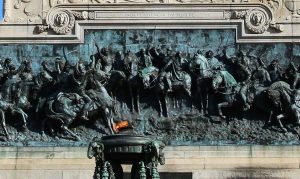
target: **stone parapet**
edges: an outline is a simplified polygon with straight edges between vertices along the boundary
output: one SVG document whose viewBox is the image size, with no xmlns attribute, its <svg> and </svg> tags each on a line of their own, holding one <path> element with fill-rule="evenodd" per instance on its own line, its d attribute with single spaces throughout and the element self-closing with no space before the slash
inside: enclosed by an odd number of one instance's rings
<svg viewBox="0 0 300 179">
<path fill-rule="evenodd" d="M 172 146 L 165 149 L 166 164 L 158 168 L 161 173 L 193 173 L 193 179 L 204 178 L 241 178 L 242 176 L 248 178 L 300 178 L 300 146 Z M 94 160 L 87 159 L 86 154 L 86 147 L 0 147 L 0 179 L 17 179 L 21 178 L 30 179 L 71 179 L 92 178 L 94 167 L 95 167 Z M 130 171 L 130 166 L 124 166 L 125 173 Z"/>
</svg>

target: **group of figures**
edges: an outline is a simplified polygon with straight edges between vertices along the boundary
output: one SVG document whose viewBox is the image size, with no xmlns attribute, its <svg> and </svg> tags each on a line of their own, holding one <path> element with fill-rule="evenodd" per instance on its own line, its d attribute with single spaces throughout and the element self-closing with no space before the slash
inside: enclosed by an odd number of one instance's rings
<svg viewBox="0 0 300 179">
<path fill-rule="evenodd" d="M 243 112 L 256 108 L 271 114 L 266 122 L 271 122 L 273 118 L 278 121 L 281 128 L 286 132 L 286 128 L 282 125 L 281 120 L 286 118 L 294 120 L 296 124 L 300 124 L 300 78 L 299 69 L 291 62 L 284 70 L 278 59 L 274 59 L 270 64 L 266 65 L 263 58 L 258 57 L 254 58 L 248 56 L 241 51 L 237 52 L 236 56 L 228 57 L 225 48 L 220 55 L 216 55 L 211 51 L 206 51 L 199 50 L 189 59 L 184 58 L 182 52 L 174 51 L 170 48 L 149 47 L 136 52 L 126 51 L 125 53 L 117 52 L 112 56 L 108 48 L 101 48 L 95 43 L 98 52 L 92 55 L 88 61 L 79 59 L 74 66 L 69 63 L 66 54 L 64 60 L 60 57 L 55 59 L 54 66 L 50 66 L 46 60 L 42 62 L 39 74 L 33 74 L 30 60 L 26 59 L 22 61 L 20 67 L 16 68 L 11 59 L 7 58 L 1 61 L 0 72 L 1 96 L 0 107 L 1 125 L 8 140 L 10 136 L 6 128 L 5 116 L 10 113 L 13 117 L 19 115 L 22 120 L 22 128 L 26 130 L 29 116 L 41 123 L 41 132 L 48 128 L 50 134 L 55 135 L 59 132 L 65 132 L 80 141 L 79 136 L 68 127 L 76 121 L 90 121 L 101 120 L 101 125 L 106 133 L 113 133 L 117 131 L 114 118 L 119 112 L 116 107 L 116 101 L 119 101 L 121 108 L 130 109 L 132 113 L 140 114 L 140 95 L 146 91 L 151 91 L 150 95 L 157 107 L 159 117 L 169 117 L 168 96 L 172 96 L 173 107 L 180 110 L 183 101 L 186 101 L 192 111 L 197 110 L 204 115 L 215 115 L 213 111 L 222 118 L 227 118 L 223 108 L 234 108 L 236 112 Z"/>
</svg>

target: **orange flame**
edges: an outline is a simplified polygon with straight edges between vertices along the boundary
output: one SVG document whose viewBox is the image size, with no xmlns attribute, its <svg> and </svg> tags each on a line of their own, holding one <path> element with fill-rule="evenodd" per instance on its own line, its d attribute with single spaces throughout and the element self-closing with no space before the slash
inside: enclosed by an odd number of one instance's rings
<svg viewBox="0 0 300 179">
<path fill-rule="evenodd" d="M 113 128 L 116 133 L 119 133 L 120 130 L 125 128 L 129 127 L 129 122 L 127 121 L 120 121 L 122 122 L 115 123 Z"/>
</svg>

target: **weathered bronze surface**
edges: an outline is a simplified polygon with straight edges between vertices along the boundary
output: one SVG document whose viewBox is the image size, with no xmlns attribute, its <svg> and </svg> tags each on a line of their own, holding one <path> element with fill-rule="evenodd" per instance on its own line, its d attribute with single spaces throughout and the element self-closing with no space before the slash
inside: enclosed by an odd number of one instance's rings
<svg viewBox="0 0 300 179">
<path fill-rule="evenodd" d="M 276 45 L 236 45 L 231 31 L 204 31 L 200 30 L 188 31 L 153 31 L 149 30 L 121 31 L 106 30 L 99 32 L 89 32 L 86 43 L 79 46 L 64 45 L 56 46 L 1 46 L 0 51 L 9 53 L 0 62 L 0 74 L 1 96 L 0 109 L 1 129 L 3 135 L 1 145 L 86 145 L 94 137 L 118 133 L 128 126 L 132 127 L 134 132 L 141 135 L 150 135 L 163 140 L 165 143 L 173 145 L 241 143 L 262 144 L 299 144 L 299 98 L 299 64 L 297 52 L 299 46 L 286 44 Z M 15 48 L 17 52 L 8 51 Z M 74 144 L 72 140 L 81 141 Z"/>
</svg>

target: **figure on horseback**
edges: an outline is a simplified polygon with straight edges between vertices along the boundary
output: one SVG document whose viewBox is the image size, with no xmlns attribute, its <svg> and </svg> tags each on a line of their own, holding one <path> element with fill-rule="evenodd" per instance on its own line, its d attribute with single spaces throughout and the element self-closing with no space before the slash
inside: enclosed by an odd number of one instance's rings
<svg viewBox="0 0 300 179">
<path fill-rule="evenodd" d="M 199 96 L 200 100 L 200 110 L 202 114 L 208 114 L 208 100 L 209 86 L 211 79 L 210 79 L 212 76 L 212 71 L 208 62 L 207 58 L 202 54 L 201 50 L 198 50 L 194 55 L 190 63 L 190 70 L 194 75 L 196 78 L 197 88 L 197 92 Z"/>
<path fill-rule="evenodd" d="M 118 97 L 120 101 L 122 109 L 127 108 L 126 101 L 128 100 L 126 100 L 128 96 L 126 94 L 130 91 L 127 91 L 128 87 L 128 81 L 130 77 L 131 74 L 132 56 L 130 51 L 127 51 L 123 58 L 121 52 L 116 53 L 114 62 L 112 66 L 112 70 L 110 74 L 110 76 L 107 82 L 106 86 L 109 93 L 116 103 Z M 122 89 L 124 90 L 119 90 Z"/>
<path fill-rule="evenodd" d="M 277 121 L 281 129 L 285 132 L 287 132 L 287 129 L 283 126 L 282 121 L 282 119 L 292 119 L 292 120 L 296 125 L 300 125 L 300 90 L 292 89 L 291 90 L 290 85 L 283 81 L 279 81 L 274 83 L 269 87 L 261 93 L 260 97 L 256 102 L 256 106 L 260 109 L 261 109 L 265 110 L 269 112 L 269 117 L 265 124 L 265 125 L 269 125 L 272 121 L 274 117 Z"/>
<path fill-rule="evenodd" d="M 140 110 L 139 103 L 139 99 L 141 90 L 143 90 L 149 88 L 152 81 L 157 78 L 158 73 L 158 69 L 153 66 L 152 65 L 152 61 L 150 56 L 146 53 L 145 49 L 141 49 L 139 52 L 137 57 L 137 61 L 132 61 L 136 63 L 137 64 L 132 64 L 133 68 L 136 65 L 137 69 L 132 71 L 132 73 L 136 73 L 136 75 L 132 75 L 132 76 L 129 80 L 130 93 L 131 99 L 131 108 L 133 112 L 135 110 L 138 114 Z"/>
<path fill-rule="evenodd" d="M 85 94 L 91 99 L 91 102 L 86 109 L 86 103 L 84 98 L 76 93 L 66 93 L 62 92 L 49 98 L 46 104 L 45 111 L 45 117 L 42 123 L 42 132 L 43 134 L 46 126 L 50 129 L 50 131 L 53 136 L 55 131 L 54 124 L 58 124 L 60 130 L 69 134 L 77 140 L 81 140 L 79 136 L 69 129 L 70 125 L 77 119 L 82 119 L 82 111 L 85 111 L 87 120 L 98 120 L 102 119 L 102 124 L 106 125 L 109 131 L 108 133 L 114 133 L 114 124 L 112 115 L 113 105 L 112 98 L 108 94 L 106 90 L 102 84 L 97 81 L 93 81 L 94 88 L 86 90 Z"/>
<path fill-rule="evenodd" d="M 167 94 L 171 92 L 173 93 L 175 97 L 173 98 L 174 108 L 179 108 L 178 99 L 177 99 L 180 95 L 182 91 L 185 95 L 186 95 L 188 100 L 191 102 L 191 108 L 193 108 L 191 92 L 191 79 L 190 75 L 182 70 L 183 65 L 187 63 L 186 59 L 182 57 L 182 54 L 179 50 L 170 60 L 160 71 L 159 77 L 157 81 L 156 93 L 158 98 L 159 106 L 160 110 L 159 111 L 159 115 L 161 116 L 163 112 L 162 108 L 162 104 L 164 105 L 166 117 L 168 117 L 168 113 L 169 113 L 167 105 L 166 96 Z"/>
<path fill-rule="evenodd" d="M 76 65 L 72 76 L 72 80 L 74 85 L 74 92 L 81 96 L 85 102 L 81 112 L 81 118 L 84 120 L 88 120 L 87 116 L 87 112 L 92 102 L 92 101 L 88 95 L 86 93 L 87 80 L 88 78 L 89 72 L 86 71 L 84 64 L 82 60 L 79 60 Z"/>
<path fill-rule="evenodd" d="M 8 112 L 14 115 L 16 114 L 20 116 L 22 121 L 21 126 L 23 130 L 27 130 L 27 122 L 28 116 L 25 110 L 27 110 L 32 106 L 29 100 L 30 94 L 30 87 L 33 83 L 33 77 L 30 64 L 28 61 L 23 61 L 21 65 L 17 71 L 9 58 L 7 59 L 4 66 L 5 76 L 6 79 L 2 85 L 1 93 L 0 98 L 0 110 L 1 124 L 7 138 L 10 139 L 9 135 L 6 128 L 5 113 Z"/>
<path fill-rule="evenodd" d="M 298 73 L 297 69 L 294 63 L 292 62 L 291 62 L 288 67 L 285 71 L 283 75 L 283 81 L 288 82 L 286 83 L 290 84 L 291 88 L 294 89 L 299 89 L 300 87 L 300 73 Z"/>
</svg>

